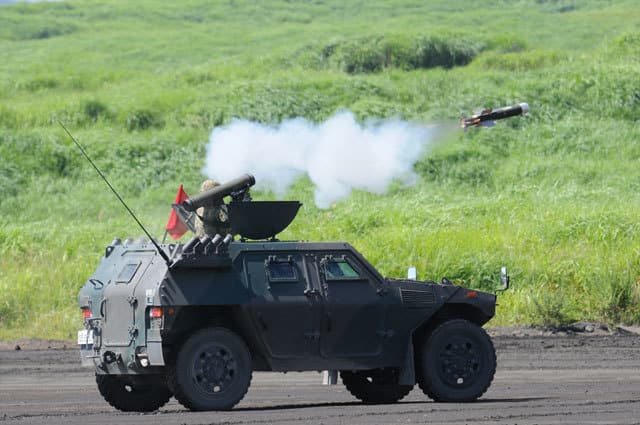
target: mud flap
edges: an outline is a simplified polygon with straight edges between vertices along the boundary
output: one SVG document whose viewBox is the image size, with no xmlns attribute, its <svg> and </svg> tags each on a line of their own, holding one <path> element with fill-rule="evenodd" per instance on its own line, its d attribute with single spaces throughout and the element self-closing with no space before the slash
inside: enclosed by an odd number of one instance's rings
<svg viewBox="0 0 640 425">
<path fill-rule="evenodd" d="M 409 338 L 405 358 L 404 364 L 400 370 L 398 381 L 398 385 L 409 385 L 413 386 L 416 382 L 415 372 L 414 355 L 414 351 L 413 344 L 411 338 Z"/>
</svg>

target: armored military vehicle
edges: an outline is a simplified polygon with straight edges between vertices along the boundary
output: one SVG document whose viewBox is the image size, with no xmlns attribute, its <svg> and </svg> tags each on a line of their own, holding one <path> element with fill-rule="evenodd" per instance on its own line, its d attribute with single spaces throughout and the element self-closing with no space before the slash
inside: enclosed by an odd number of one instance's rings
<svg viewBox="0 0 640 425">
<path fill-rule="evenodd" d="M 176 207 L 186 214 L 231 196 L 227 206 L 232 234 L 195 237 L 185 244 L 161 244 L 147 240 L 115 240 L 106 248 L 101 261 L 78 295 L 85 326 L 77 335 L 83 364 L 94 368 L 98 389 L 106 401 L 121 411 L 155 411 L 172 397 L 191 410 L 230 410 L 248 391 L 253 371 L 331 371 L 338 374 L 351 394 L 366 403 L 394 403 L 406 396 L 417 383 L 426 395 L 436 401 L 463 402 L 475 400 L 488 389 L 497 367 L 494 346 L 482 326 L 495 315 L 496 295 L 453 285 L 445 278 L 441 283 L 383 277 L 353 246 L 344 242 L 314 242 L 280 241 L 275 238 L 292 221 L 301 205 L 298 201 L 255 202 L 246 194 L 255 181 L 249 174 L 190 198 Z M 503 269 L 503 286 L 508 286 L 508 277 Z"/>
</svg>

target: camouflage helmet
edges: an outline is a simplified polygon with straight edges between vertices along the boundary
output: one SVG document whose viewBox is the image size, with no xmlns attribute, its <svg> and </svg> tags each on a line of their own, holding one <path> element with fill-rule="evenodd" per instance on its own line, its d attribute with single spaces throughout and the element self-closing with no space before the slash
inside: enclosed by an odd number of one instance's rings
<svg viewBox="0 0 640 425">
<path fill-rule="evenodd" d="M 214 188 L 215 187 L 220 186 L 220 182 L 219 184 L 216 180 L 210 179 L 208 179 L 203 181 L 200 187 L 200 191 L 203 192 Z"/>
</svg>

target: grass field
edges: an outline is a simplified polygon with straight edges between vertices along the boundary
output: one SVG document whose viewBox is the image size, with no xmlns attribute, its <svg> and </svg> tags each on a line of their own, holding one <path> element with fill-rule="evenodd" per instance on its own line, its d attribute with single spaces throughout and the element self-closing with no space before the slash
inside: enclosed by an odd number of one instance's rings
<svg viewBox="0 0 640 425">
<path fill-rule="evenodd" d="M 302 178 L 286 197 L 305 203 L 296 221 L 281 237 L 285 239 L 350 241 L 387 276 L 400 277 L 414 264 L 423 279 L 448 279 L 483 290 L 494 288 L 501 264 L 510 268 L 514 288 L 502 296 L 494 324 L 554 325 L 579 320 L 640 324 L 640 175 L 638 168 L 640 157 L 640 11 L 635 0 L 526 0 L 487 2 L 448 1 L 230 1 L 137 2 L 88 0 L 0 6 L 0 313 L 0 338 L 39 337 L 71 338 L 81 321 L 75 295 L 97 264 L 105 246 L 115 236 L 141 236 L 141 232 L 65 136 L 57 121 L 61 119 L 84 145 L 153 234 L 161 236 L 178 184 L 193 194 L 199 185 L 206 147 L 211 130 L 238 117 L 272 125 L 299 116 L 320 123 L 342 109 L 352 110 L 359 119 L 398 117 L 416 122 L 455 122 L 464 111 L 525 101 L 531 105 L 531 116 L 499 123 L 494 129 L 451 133 L 430 149 L 414 167 L 421 180 L 413 187 L 394 185 L 385 196 L 359 192 L 323 211 L 314 207 L 312 186 Z M 255 193 L 255 199 L 270 199 L 269 193 Z"/>
</svg>

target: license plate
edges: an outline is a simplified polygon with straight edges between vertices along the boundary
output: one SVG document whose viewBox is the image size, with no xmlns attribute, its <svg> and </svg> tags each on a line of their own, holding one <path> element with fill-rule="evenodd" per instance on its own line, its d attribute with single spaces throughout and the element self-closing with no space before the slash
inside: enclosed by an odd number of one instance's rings
<svg viewBox="0 0 640 425">
<path fill-rule="evenodd" d="M 93 330 L 89 330 L 85 329 L 84 330 L 78 331 L 78 336 L 77 341 L 78 345 L 91 345 L 94 343 L 93 338 Z"/>
</svg>

